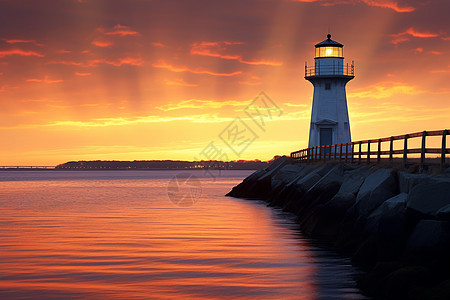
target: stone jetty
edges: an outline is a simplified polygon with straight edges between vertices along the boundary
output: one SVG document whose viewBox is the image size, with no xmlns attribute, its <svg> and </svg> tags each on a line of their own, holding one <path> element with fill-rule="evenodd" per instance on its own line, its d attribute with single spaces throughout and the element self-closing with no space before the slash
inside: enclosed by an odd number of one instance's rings
<svg viewBox="0 0 450 300">
<path fill-rule="evenodd" d="M 250 199 L 258 199 L 266 201 L 269 206 L 277 206 L 296 215 L 302 231 L 307 235 L 327 241 L 339 251 L 352 257 L 353 264 L 361 267 L 367 272 L 358 279 L 358 286 L 369 296 L 391 299 L 450 299 L 450 168 L 439 174 L 417 174 L 386 167 L 327 162 L 317 163 L 295 163 L 288 157 L 281 157 L 273 162 L 266 168 L 256 171 L 229 192 L 227 196 Z"/>
</svg>

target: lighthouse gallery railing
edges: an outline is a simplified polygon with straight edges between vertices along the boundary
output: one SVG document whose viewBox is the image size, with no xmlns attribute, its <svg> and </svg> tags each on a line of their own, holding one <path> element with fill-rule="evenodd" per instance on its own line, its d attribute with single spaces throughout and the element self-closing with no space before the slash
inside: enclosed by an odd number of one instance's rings
<svg viewBox="0 0 450 300">
<path fill-rule="evenodd" d="M 354 63 L 353 61 L 351 65 L 348 64 L 344 65 L 322 65 L 318 64 L 315 66 L 309 67 L 305 64 L 305 77 L 316 76 L 335 75 L 354 76 Z"/>
<path fill-rule="evenodd" d="M 447 148 L 446 138 L 450 135 L 450 129 L 435 131 L 426 131 L 377 139 L 357 141 L 349 143 L 321 146 L 312 147 L 293 152 L 290 155 L 292 159 L 304 162 L 311 162 L 327 160 L 335 160 L 348 162 L 352 163 L 356 162 L 361 163 L 365 161 L 369 164 L 375 161 L 370 157 L 376 155 L 376 163 L 380 163 L 383 156 L 388 156 L 391 164 L 395 155 L 401 155 L 403 166 L 406 166 L 408 161 L 408 154 L 420 154 L 420 165 L 424 167 L 426 154 L 438 154 L 440 157 L 440 164 L 443 169 L 446 164 L 446 154 L 450 154 L 450 148 Z M 441 148 L 426 148 L 426 138 L 432 136 L 442 136 Z M 421 138 L 421 148 L 408 148 L 408 139 Z M 394 149 L 394 141 L 403 140 L 403 146 L 399 149 Z M 382 150 L 382 143 L 389 142 L 389 150 Z M 378 148 L 375 150 L 370 150 L 372 145 Z M 364 151 L 363 146 L 366 148 Z"/>
</svg>

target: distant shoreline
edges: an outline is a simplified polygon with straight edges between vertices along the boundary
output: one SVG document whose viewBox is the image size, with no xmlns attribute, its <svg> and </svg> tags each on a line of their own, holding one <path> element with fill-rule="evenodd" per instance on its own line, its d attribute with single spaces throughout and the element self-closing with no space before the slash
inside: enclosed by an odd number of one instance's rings
<svg viewBox="0 0 450 300">
<path fill-rule="evenodd" d="M 95 161 L 71 161 L 53 166 L 38 165 L 34 166 L 28 165 L 8 165 L 0 166 L 0 170 L 11 171 L 24 171 L 53 170 L 57 171 L 68 170 L 76 171 L 83 170 L 169 170 L 257 170 L 267 167 L 271 161 L 250 160 L 252 161 L 245 160 L 231 161 L 227 162 L 214 160 L 204 161 L 191 161 L 169 160 L 117 161 L 107 161 L 97 160 Z"/>
<path fill-rule="evenodd" d="M 190 171 L 194 170 L 205 171 L 212 170 L 217 171 L 221 171 L 254 170 L 259 170 L 256 168 L 241 168 L 237 169 L 233 168 L 223 169 L 216 168 L 218 169 L 209 168 L 211 169 L 195 168 L 39 168 L 35 167 L 31 168 L 25 168 L 22 167 L 18 168 L 0 168 L 0 171 L 172 171 L 176 170 L 183 171 Z"/>
</svg>

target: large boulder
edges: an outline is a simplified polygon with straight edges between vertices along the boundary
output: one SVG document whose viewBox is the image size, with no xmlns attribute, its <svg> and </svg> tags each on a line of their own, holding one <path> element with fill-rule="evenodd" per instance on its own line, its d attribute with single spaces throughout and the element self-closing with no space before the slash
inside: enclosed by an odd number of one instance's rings
<svg viewBox="0 0 450 300">
<path fill-rule="evenodd" d="M 408 195 L 407 204 L 408 213 L 412 214 L 418 219 L 434 219 L 440 209 L 449 204 L 450 204 L 450 182 L 443 181 L 437 180 L 422 183 L 415 186 Z"/>
<path fill-rule="evenodd" d="M 412 189 L 412 188 L 418 184 L 422 183 L 429 180 L 430 176 L 425 174 L 420 174 L 408 173 L 403 171 L 399 171 L 401 172 L 398 172 L 399 192 L 402 193 L 409 193 Z"/>
<path fill-rule="evenodd" d="M 437 211 L 436 216 L 438 220 L 443 220 L 450 221 L 450 204 L 447 204 Z"/>
<path fill-rule="evenodd" d="M 299 204 L 295 213 L 298 215 L 302 215 L 311 210 L 318 205 L 323 204 L 330 200 L 338 191 L 343 180 L 343 176 L 344 172 L 343 165 L 335 165 L 314 184 L 305 194 L 301 199 L 298 199 L 297 203 Z"/>
<path fill-rule="evenodd" d="M 297 164 L 287 164 L 283 166 L 275 173 L 271 176 L 272 191 L 275 191 L 280 188 L 283 187 L 297 177 L 300 172 L 304 169 L 305 169 L 305 164 L 301 164 L 299 163 Z"/>
<path fill-rule="evenodd" d="M 396 176 L 396 172 L 392 169 L 379 169 L 367 176 L 364 182 L 360 188 L 357 196 L 355 205 L 358 212 L 360 216 L 364 218 L 368 216 L 369 214 L 386 200 L 396 195 L 398 190 L 398 188 Z"/>
<path fill-rule="evenodd" d="M 351 169 L 345 170 L 344 179 L 343 177 L 343 182 L 338 193 L 341 194 L 353 193 L 356 196 L 358 193 L 361 186 L 364 182 L 366 178 L 369 174 L 371 169 L 370 167 L 362 166 L 364 167 L 359 167 L 355 169 Z"/>
<path fill-rule="evenodd" d="M 382 226 L 386 227 L 387 231 L 386 233 L 389 234 L 393 233 L 395 235 L 399 233 L 399 230 L 403 230 L 404 220 L 406 213 L 406 200 L 409 195 L 405 193 L 401 193 L 389 199 L 384 202 L 369 215 L 366 222 L 365 226 L 365 230 L 367 234 L 380 234 L 380 224 L 383 223 Z"/>
<path fill-rule="evenodd" d="M 278 158 L 271 163 L 270 165 L 265 168 L 266 173 L 257 180 L 265 180 L 266 177 L 272 176 L 275 174 L 282 168 L 287 164 L 291 163 L 291 159 L 290 158 L 286 156 L 281 156 L 283 157 Z"/>
<path fill-rule="evenodd" d="M 450 251 L 450 223 L 445 221 L 435 220 L 422 220 L 419 221 L 410 235 L 407 242 L 406 249 L 407 254 L 437 255 L 446 254 Z"/>
<path fill-rule="evenodd" d="M 280 168 L 279 171 L 272 176 L 272 179 L 278 181 L 283 182 L 281 183 L 286 184 L 292 181 L 293 179 L 297 177 L 300 172 L 306 167 L 306 164 L 297 163 L 295 164 L 287 164 Z"/>
<path fill-rule="evenodd" d="M 292 212 L 296 212 L 302 205 L 304 196 L 308 190 L 309 190 L 326 174 L 334 167 L 330 164 L 324 164 L 319 167 L 310 171 L 308 174 L 299 178 L 295 181 L 292 181 L 287 187 L 288 190 L 285 196 L 286 197 L 282 204 L 283 210 Z"/>
<path fill-rule="evenodd" d="M 291 162 L 290 157 L 284 156 L 275 160 L 267 167 L 263 169 L 257 171 L 252 174 L 246 178 L 238 185 L 232 188 L 230 192 L 226 194 L 226 196 L 239 197 L 244 198 L 265 199 L 270 195 L 272 183 L 271 177 L 280 169 L 287 164 Z"/>
<path fill-rule="evenodd" d="M 356 197 L 353 193 L 338 193 L 329 201 L 324 204 L 319 205 L 304 222 L 302 229 L 308 234 L 315 237 L 320 237 L 328 239 L 335 239 L 339 232 L 341 223 L 348 209 L 354 205 Z"/>
</svg>

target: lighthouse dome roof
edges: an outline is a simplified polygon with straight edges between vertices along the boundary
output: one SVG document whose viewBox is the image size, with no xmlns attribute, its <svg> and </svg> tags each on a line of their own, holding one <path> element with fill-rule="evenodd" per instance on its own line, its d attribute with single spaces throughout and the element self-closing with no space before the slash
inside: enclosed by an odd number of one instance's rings
<svg viewBox="0 0 450 300">
<path fill-rule="evenodd" d="M 343 44 L 337 42 L 333 40 L 331 40 L 331 34 L 328 34 L 327 37 L 327 39 L 315 45 L 316 49 L 318 47 L 332 46 L 333 47 L 343 47 Z"/>
</svg>

